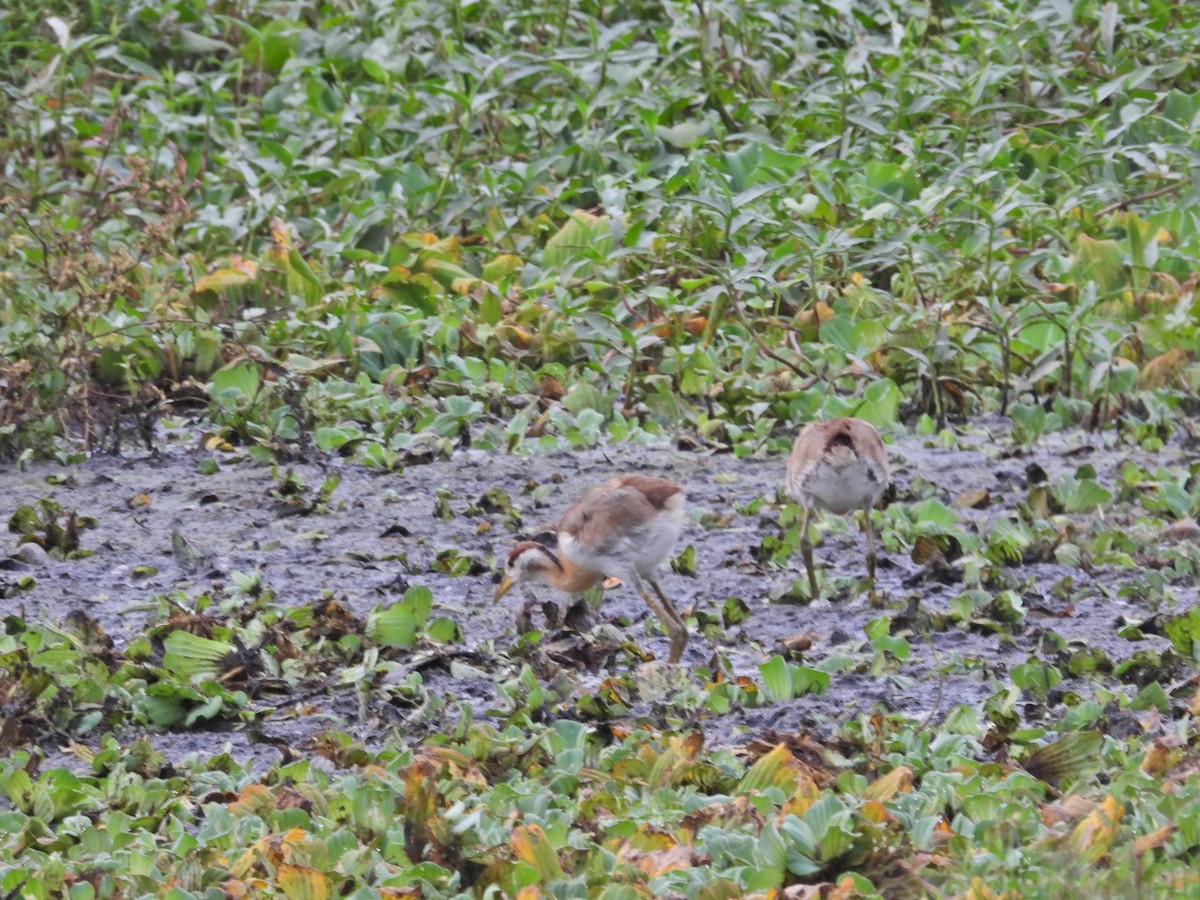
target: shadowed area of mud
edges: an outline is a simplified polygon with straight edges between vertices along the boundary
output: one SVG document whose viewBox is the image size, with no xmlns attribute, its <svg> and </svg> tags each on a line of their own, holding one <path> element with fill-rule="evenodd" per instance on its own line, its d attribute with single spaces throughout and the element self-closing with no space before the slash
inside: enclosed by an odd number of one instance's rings
<svg viewBox="0 0 1200 900">
<path fill-rule="evenodd" d="M 521 590 L 492 605 L 495 564 L 518 538 L 549 528 L 583 487 L 616 473 L 634 471 L 671 477 L 686 484 L 692 521 L 679 548 L 694 545 L 699 572 L 692 578 L 664 571 L 660 582 L 677 607 L 720 617 L 725 600 L 739 597 L 751 610 L 745 621 L 707 637 L 694 630 L 682 662 L 685 673 L 724 654 L 738 674 L 754 674 L 783 639 L 810 631 L 809 665 L 841 650 L 870 659 L 863 626 L 914 605 L 944 615 L 963 585 L 913 580 L 920 570 L 903 538 L 884 530 L 877 592 L 848 588 L 806 605 L 770 603 L 769 598 L 804 576 L 798 553 L 784 569 L 757 561 L 754 552 L 765 536 L 782 535 L 777 497 L 785 460 L 696 455 L 663 448 L 622 447 L 521 457 L 472 451 L 392 476 L 332 459 L 290 467 L 313 495 L 332 470 L 343 476 L 325 511 L 303 514 L 276 495 L 281 471 L 230 456 L 211 474 L 201 474 L 202 452 L 138 459 L 98 458 L 72 468 L 43 465 L 0 473 L 1 513 L 46 496 L 98 522 L 81 536 L 92 557 L 9 570 L 33 575 L 37 584 L 4 603 L 30 621 L 60 620 L 73 609 L 85 610 L 122 648 L 146 626 L 148 599 L 173 590 L 193 595 L 238 573 L 262 569 L 263 581 L 285 605 L 311 604 L 328 592 L 359 616 L 399 599 L 408 585 L 427 585 L 435 597 L 434 615 L 451 616 L 461 627 L 469 668 L 435 664 L 422 670 L 426 689 L 449 695 L 485 718 L 497 695 L 488 660 L 508 653 L 518 638 L 513 624 Z M 1141 620 L 1153 613 L 1116 590 L 1138 570 L 1071 569 L 1054 562 L 1026 566 L 1026 619 L 1008 635 L 952 626 L 926 635 L 908 633 L 912 656 L 888 674 L 872 676 L 865 665 L 833 675 L 828 691 L 778 704 L 697 718 L 712 743 L 739 742 L 768 728 L 785 731 L 847 720 L 878 706 L 933 721 L 956 704 L 978 704 L 997 689 L 994 679 L 1038 652 L 1042 630 L 1103 650 L 1114 663 L 1148 647 L 1166 646 L 1158 637 L 1131 643 L 1115 634 L 1119 618 Z M 1146 468 L 1186 466 L 1189 454 L 1176 446 L 1151 455 L 1085 433 L 1058 436 L 1023 456 L 1006 458 L 984 422 L 950 451 L 916 437 L 905 437 L 889 448 L 899 503 L 933 496 L 950 505 L 961 493 L 986 488 L 992 497 L 986 508 L 959 510 L 959 521 L 982 533 L 1028 495 L 1026 466 L 1036 462 L 1053 480 L 1088 463 L 1101 484 L 1111 483 L 1127 458 Z M 412 735 L 453 726 L 452 717 L 406 728 L 404 713 L 350 689 L 327 688 L 301 700 L 285 696 L 260 726 L 157 736 L 154 745 L 170 757 L 223 750 L 273 763 L 280 752 L 262 739 L 298 746 L 321 732 L 339 729 L 370 745 L 393 728 Z M 639 647 L 664 660 L 667 639 L 640 599 L 626 587 L 610 588 L 590 626 L 617 623 Z M 824 515 L 816 558 L 832 586 L 844 588 L 863 573 L 864 538 L 854 518 L 848 530 Z M 620 652 L 597 670 L 566 669 L 584 694 L 612 671 L 628 672 L 637 661 Z M 450 577 L 435 564 L 445 550 L 475 557 L 474 574 Z M 489 488 L 505 491 L 519 517 L 484 511 L 479 502 Z M 172 548 L 176 528 L 200 554 L 189 560 Z M 1196 602 L 1194 584 L 1175 590 L 1181 603 Z M 542 506 L 533 498 L 536 485 L 549 486 Z M 1069 597 L 1050 589 L 1070 577 Z M 633 708 L 636 713 L 654 709 L 652 696 Z M 15 551 L 16 536 L 8 534 L 0 550 Z M 766 499 L 752 515 L 743 511 L 756 498 Z M 425 650 L 413 650 L 414 668 Z"/>
</svg>

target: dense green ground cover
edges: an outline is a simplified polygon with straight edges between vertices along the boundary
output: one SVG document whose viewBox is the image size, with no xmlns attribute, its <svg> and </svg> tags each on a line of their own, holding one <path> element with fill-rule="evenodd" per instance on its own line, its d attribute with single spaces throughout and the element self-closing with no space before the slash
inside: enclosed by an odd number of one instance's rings
<svg viewBox="0 0 1200 900">
<path fill-rule="evenodd" d="M 1015 445 L 1067 426 L 1113 431 L 1147 451 L 1195 440 L 1200 266 L 1200 7 L 1172 2 L 525 3 L 10 0 L 0 12 L 0 456 L 23 459 L 208 432 L 208 449 L 237 445 L 266 460 L 318 446 L 387 471 L 470 447 L 512 449 L 662 438 L 746 455 L 785 448 L 797 422 L 844 412 L 932 437 L 959 415 L 1009 414 Z M 5 621 L 0 774 L 11 803 L 0 812 L 0 889 L 16 896 L 393 896 L 526 891 L 526 896 L 872 896 L 876 894 L 1197 896 L 1196 685 L 1185 677 L 1074 701 L 1060 729 L 1022 728 L 1020 703 L 1044 699 L 1064 674 L 1037 661 L 995 676 L 997 699 L 983 714 L 947 703 L 937 729 L 883 713 L 778 747 L 703 748 L 686 726 L 697 714 L 792 699 L 823 673 L 776 657 L 746 683 L 712 676 L 667 692 L 647 730 L 576 704 L 568 689 L 520 669 L 495 717 L 419 745 L 368 751 L 332 735 L 317 754 L 266 768 L 228 758 L 164 760 L 152 744 L 94 736 L 113 721 L 177 730 L 214 717 L 237 722 L 246 699 L 229 681 L 228 647 L 264 652 L 270 677 L 355 685 L 429 635 L 410 604 L 364 631 L 320 630 L 310 608 L 279 606 L 248 575 L 225 595 L 158 599 L 157 637 L 113 652 L 82 623 Z M 1082 477 L 1030 499 L 1023 523 L 979 540 L 1016 559 L 1039 540 L 1071 529 L 1053 516 L 1135 503 L 1167 520 L 1197 515 L 1194 466 L 1169 472 L 1130 471 L 1112 493 Z M 877 675 L 910 652 L 886 620 L 868 639 Z M 36 745 L 87 735 L 76 767 L 41 767 Z M 1175 666 L 1196 660 L 1196 615 L 1171 619 Z M 1113 533 L 1063 565 L 1133 554 Z M 51 534 L 61 509 L 24 512 L 14 530 Z M 1152 578 L 1195 577 L 1195 552 L 1180 550 Z M 615 709 L 634 682 L 617 679 L 599 696 Z M 934 507 L 900 503 L 896 520 Z"/>
<path fill-rule="evenodd" d="M 270 446 L 311 438 L 382 467 L 456 444 L 508 448 L 543 440 L 584 444 L 684 429 L 700 441 L 752 450 L 776 446 L 794 421 L 853 408 L 875 420 L 1001 410 L 1036 432 L 1048 424 L 1130 422 L 1161 426 L 1195 398 L 1193 268 L 1200 247 L 1194 167 L 1200 95 L 1196 13 L 1186 4 L 544 4 L 14 3 L 4 11 L 3 219 L 3 450 L 40 449 L 69 426 L 93 442 L 115 441 L 114 422 L 206 408 L 230 434 Z"/>
</svg>

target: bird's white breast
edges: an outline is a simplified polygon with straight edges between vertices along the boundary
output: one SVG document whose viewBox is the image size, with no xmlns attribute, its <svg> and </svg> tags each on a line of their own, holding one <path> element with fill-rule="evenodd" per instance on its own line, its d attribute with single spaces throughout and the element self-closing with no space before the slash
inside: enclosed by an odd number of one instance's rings
<svg viewBox="0 0 1200 900">
<path fill-rule="evenodd" d="M 636 549 L 636 567 L 639 574 L 647 575 L 671 554 L 683 530 L 685 519 L 685 510 L 684 495 L 679 493 L 668 499 L 664 507 L 655 517 L 642 545 Z"/>
</svg>

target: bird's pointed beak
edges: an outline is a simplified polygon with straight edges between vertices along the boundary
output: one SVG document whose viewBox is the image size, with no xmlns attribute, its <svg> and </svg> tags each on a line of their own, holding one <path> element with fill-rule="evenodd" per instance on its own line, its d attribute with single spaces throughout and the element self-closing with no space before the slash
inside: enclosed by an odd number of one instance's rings
<svg viewBox="0 0 1200 900">
<path fill-rule="evenodd" d="M 498 603 L 509 590 L 513 587 L 514 581 L 510 576 L 505 575 L 497 587 L 493 596 L 493 604 Z"/>
</svg>

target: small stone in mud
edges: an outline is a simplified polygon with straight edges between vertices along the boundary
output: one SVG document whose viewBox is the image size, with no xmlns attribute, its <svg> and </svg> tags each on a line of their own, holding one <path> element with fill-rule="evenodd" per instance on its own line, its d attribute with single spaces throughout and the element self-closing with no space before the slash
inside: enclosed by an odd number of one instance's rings
<svg viewBox="0 0 1200 900">
<path fill-rule="evenodd" d="M 17 549 L 15 556 L 27 564 L 33 566 L 41 567 L 49 564 L 51 559 L 47 552 L 38 544 L 30 542 L 26 542 L 21 544 Z"/>
<path fill-rule="evenodd" d="M 779 646 L 784 650 L 791 653 L 797 653 L 806 651 L 811 648 L 813 643 L 817 638 L 817 633 L 811 630 L 806 632 L 793 635 L 780 639 Z"/>
</svg>

